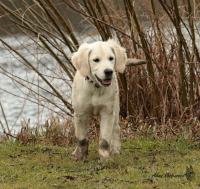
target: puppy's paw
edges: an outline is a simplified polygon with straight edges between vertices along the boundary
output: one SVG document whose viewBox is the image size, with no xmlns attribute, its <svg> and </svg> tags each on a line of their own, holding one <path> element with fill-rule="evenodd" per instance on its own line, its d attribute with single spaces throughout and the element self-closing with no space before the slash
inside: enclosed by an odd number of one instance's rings
<svg viewBox="0 0 200 189">
<path fill-rule="evenodd" d="M 121 150 L 119 146 L 119 148 L 115 147 L 114 149 L 114 147 L 110 149 L 110 153 L 112 157 L 113 156 L 121 153 Z"/>
<path fill-rule="evenodd" d="M 88 155 L 87 151 L 83 151 L 80 147 L 77 147 L 71 155 L 73 157 L 74 161 L 78 161 L 85 160 L 87 159 L 87 155 Z"/>
<path fill-rule="evenodd" d="M 109 161 L 113 161 L 110 155 L 110 151 L 109 150 L 101 149 L 100 147 L 99 152 L 100 161 L 98 162 Z"/>
</svg>

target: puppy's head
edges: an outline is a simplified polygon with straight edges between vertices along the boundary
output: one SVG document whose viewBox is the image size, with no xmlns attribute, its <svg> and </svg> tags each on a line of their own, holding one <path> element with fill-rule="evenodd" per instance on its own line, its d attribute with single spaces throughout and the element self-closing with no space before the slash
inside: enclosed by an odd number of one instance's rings
<svg viewBox="0 0 200 189">
<path fill-rule="evenodd" d="M 127 59 L 126 53 L 124 48 L 117 44 L 117 42 L 113 40 L 109 40 L 106 42 L 97 42 L 90 44 L 82 44 L 76 53 L 75 52 L 72 58 L 72 61 L 77 70 L 81 73 L 81 75 L 85 77 L 88 76 L 92 77 L 97 83 L 103 86 L 108 86 L 112 83 L 112 79 L 113 73 L 115 70 L 121 73 L 124 71 Z"/>
</svg>

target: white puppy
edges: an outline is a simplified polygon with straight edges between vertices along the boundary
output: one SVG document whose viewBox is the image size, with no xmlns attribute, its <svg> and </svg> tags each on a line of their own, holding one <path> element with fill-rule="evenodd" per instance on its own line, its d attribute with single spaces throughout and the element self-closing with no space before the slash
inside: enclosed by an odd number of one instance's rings
<svg viewBox="0 0 200 189">
<path fill-rule="evenodd" d="M 72 61 L 77 71 L 74 80 L 72 92 L 72 101 L 74 109 L 74 115 L 75 133 L 77 140 L 77 146 L 75 150 L 72 154 L 75 160 L 81 160 L 87 158 L 88 150 L 88 120 L 91 115 L 100 116 L 101 120 L 100 125 L 99 155 L 101 160 L 107 160 L 111 159 L 111 155 L 119 154 L 121 146 L 120 141 L 119 111 L 119 92 L 117 78 L 115 71 L 123 73 L 127 62 L 131 65 L 143 64 L 144 62 L 132 59 L 134 61 L 127 61 L 127 55 L 126 57 L 125 49 L 119 45 L 116 41 L 110 39 L 106 42 L 97 42 L 90 44 L 85 43 L 80 46 L 77 52 L 73 54 Z"/>
</svg>

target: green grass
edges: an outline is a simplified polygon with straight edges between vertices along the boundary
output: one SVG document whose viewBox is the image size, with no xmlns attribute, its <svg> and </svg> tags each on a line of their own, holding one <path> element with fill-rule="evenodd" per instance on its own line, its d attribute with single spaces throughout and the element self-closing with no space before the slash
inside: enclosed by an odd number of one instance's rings
<svg viewBox="0 0 200 189">
<path fill-rule="evenodd" d="M 90 142 L 88 161 L 82 162 L 74 162 L 70 156 L 75 146 L 63 147 L 41 144 L 31 144 L 25 146 L 17 142 L 4 142 L 0 143 L 0 187 L 5 189 L 10 188 L 18 188 L 22 189 L 31 188 L 88 188 L 147 188 L 196 188 L 200 187 L 200 156 L 199 143 L 182 140 L 177 141 L 171 141 L 155 140 L 142 137 L 138 139 L 132 139 L 122 142 L 122 154 L 115 157 L 113 162 L 107 162 L 99 163 L 98 160 L 97 148 L 98 146 L 96 141 Z M 185 175 L 186 171 L 186 166 L 189 166 L 192 165 L 195 175 L 191 182 L 187 180 Z"/>
</svg>

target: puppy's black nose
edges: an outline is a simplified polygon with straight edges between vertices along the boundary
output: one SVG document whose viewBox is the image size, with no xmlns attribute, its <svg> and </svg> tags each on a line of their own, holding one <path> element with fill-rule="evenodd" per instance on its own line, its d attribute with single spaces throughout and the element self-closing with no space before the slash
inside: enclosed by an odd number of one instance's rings
<svg viewBox="0 0 200 189">
<path fill-rule="evenodd" d="M 107 69 L 105 70 L 104 71 L 105 74 L 108 78 L 108 76 L 112 76 L 113 72 L 112 70 Z"/>
</svg>

